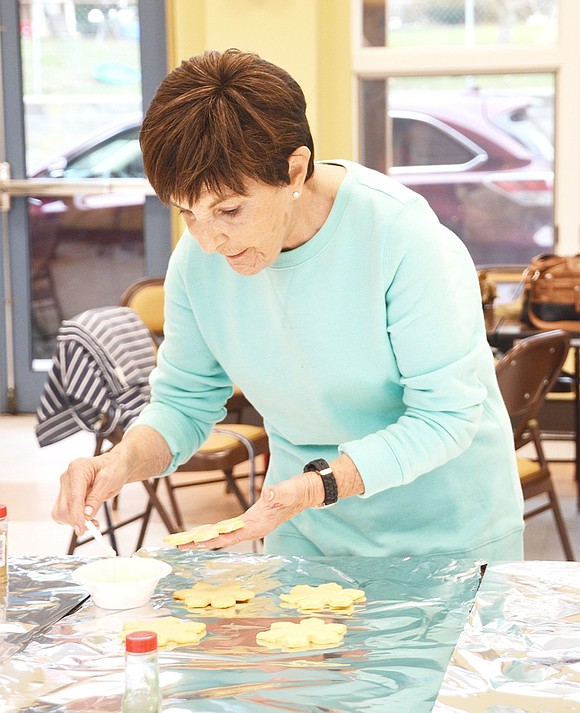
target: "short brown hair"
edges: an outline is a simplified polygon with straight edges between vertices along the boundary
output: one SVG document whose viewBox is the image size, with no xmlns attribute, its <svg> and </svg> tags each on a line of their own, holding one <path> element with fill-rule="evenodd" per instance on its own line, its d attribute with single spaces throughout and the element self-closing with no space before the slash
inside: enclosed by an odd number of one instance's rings
<svg viewBox="0 0 580 713">
<path fill-rule="evenodd" d="M 276 186 L 287 185 L 290 181 L 288 173 L 288 157 L 300 146 L 307 146 L 311 152 L 306 178 L 312 175 L 314 164 L 314 146 L 306 114 L 306 102 L 302 89 L 287 72 L 251 53 L 230 49 L 224 52 L 208 51 L 184 61 L 162 81 L 144 117 L 140 137 L 146 176 L 164 204 L 174 199 L 196 202 L 204 190 L 219 196 L 229 191 L 244 195 L 248 179 Z"/>
</svg>

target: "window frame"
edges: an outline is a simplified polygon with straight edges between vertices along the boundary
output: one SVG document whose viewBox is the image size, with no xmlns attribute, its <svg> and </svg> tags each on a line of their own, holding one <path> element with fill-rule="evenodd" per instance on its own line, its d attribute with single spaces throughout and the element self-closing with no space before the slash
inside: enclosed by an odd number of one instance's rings
<svg viewBox="0 0 580 713">
<path fill-rule="evenodd" d="M 355 160 L 360 160 L 358 85 L 359 79 L 380 79 L 389 77 L 487 74 L 549 73 L 555 76 L 554 119 L 554 236 L 555 252 L 562 254 L 580 254 L 580 124 L 580 93 L 577 88 L 580 74 L 580 50 L 576 28 L 580 26 L 580 3 L 576 0 L 558 0 L 558 37 L 555 44 L 527 46 L 521 45 L 499 45 L 464 47 L 440 47 L 434 52 L 432 47 L 412 47 L 398 48 L 361 46 L 362 28 L 362 0 L 351 0 L 352 53 L 353 129 L 352 142 Z M 389 0 L 385 0 L 387 17 Z"/>
</svg>

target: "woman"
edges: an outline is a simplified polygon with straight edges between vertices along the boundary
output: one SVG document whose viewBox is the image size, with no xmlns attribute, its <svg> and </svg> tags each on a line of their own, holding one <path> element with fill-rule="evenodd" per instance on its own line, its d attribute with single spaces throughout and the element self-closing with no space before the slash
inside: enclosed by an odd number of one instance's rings
<svg viewBox="0 0 580 713">
<path fill-rule="evenodd" d="M 510 426 L 499 392 L 485 332 L 476 270 L 462 242 L 439 223 L 422 197 L 381 174 L 345 160 L 315 162 L 303 91 L 285 71 L 248 52 L 204 53 L 185 61 L 162 82 L 143 122 L 141 138 L 146 174 L 161 200 L 178 207 L 188 227 L 172 255 L 166 278 L 165 338 L 151 382 L 153 398 L 120 444 L 106 455 L 73 461 L 62 478 L 54 518 L 84 532 L 84 516 L 90 517 L 127 482 L 170 473 L 203 443 L 213 425 L 225 416 L 224 406 L 235 382 L 262 415 L 270 438 L 271 458 L 262 497 L 242 516 L 244 528 L 190 548 L 228 547 L 244 540 L 265 537 L 265 552 L 295 555 L 427 555 L 512 560 L 522 558 L 522 503 Z"/>
</svg>

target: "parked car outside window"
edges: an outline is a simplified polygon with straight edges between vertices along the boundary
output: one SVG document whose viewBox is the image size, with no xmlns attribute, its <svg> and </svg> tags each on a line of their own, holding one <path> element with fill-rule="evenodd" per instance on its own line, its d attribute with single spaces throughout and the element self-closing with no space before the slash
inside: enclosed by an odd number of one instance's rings
<svg viewBox="0 0 580 713">
<path fill-rule="evenodd" d="M 527 96 L 487 96 L 478 92 L 413 92 L 394 93 L 389 97 L 392 143 L 390 175 L 425 196 L 442 222 L 459 235 L 466 245 L 476 263 L 525 264 L 536 254 L 553 248 L 553 144 L 544 117 L 540 113 L 541 103 Z"/>
<path fill-rule="evenodd" d="M 488 96 L 478 92 L 402 91 L 389 94 L 389 115 L 392 131 L 389 174 L 425 197 L 441 220 L 465 242 L 476 264 L 527 264 L 533 255 L 553 248 L 553 147 L 549 128 L 539 102 L 528 96 Z M 68 254 L 84 252 L 86 262 L 113 250 L 139 258 L 127 264 L 127 271 L 119 276 L 119 284 L 131 282 L 143 268 L 143 245 L 144 195 L 112 192 L 97 195 L 33 197 L 28 202 L 32 252 L 32 303 L 39 332 L 53 337 L 61 319 L 100 302 L 85 289 L 67 304 L 62 294 L 48 304 L 57 307 L 48 315 L 39 311 L 46 306 L 47 278 L 54 293 L 62 289 L 50 279 L 55 268 L 63 274 Z M 138 138 L 142 116 L 133 114 L 126 121 L 110 126 L 32 173 L 33 177 L 81 179 L 86 178 L 145 178 Z M 104 294 L 107 305 L 115 301 L 115 294 Z M 70 267 L 69 275 L 79 274 L 77 267 Z"/>
<path fill-rule="evenodd" d="M 49 237 L 58 243 L 67 242 L 92 242 L 100 245 L 138 242 L 142 245 L 144 196 L 112 192 L 108 193 L 69 197 L 51 197 L 31 198 L 29 212 L 29 228 L 33 245 L 42 244 Z M 66 153 L 53 159 L 45 166 L 31 173 L 33 178 L 79 179 L 144 178 L 143 162 L 139 144 L 140 114 L 124 122 L 115 124 Z"/>
</svg>

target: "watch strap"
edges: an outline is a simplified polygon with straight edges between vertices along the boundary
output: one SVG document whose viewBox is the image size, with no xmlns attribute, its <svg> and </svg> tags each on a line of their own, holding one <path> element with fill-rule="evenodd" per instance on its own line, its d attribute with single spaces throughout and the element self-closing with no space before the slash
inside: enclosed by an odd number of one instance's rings
<svg viewBox="0 0 580 713">
<path fill-rule="evenodd" d="M 324 489 L 324 501 L 322 505 L 316 507 L 321 508 L 329 507 L 338 501 L 338 488 L 334 474 L 328 463 L 325 459 L 320 458 L 311 461 L 304 466 L 303 472 L 316 472 L 320 475 Z"/>
</svg>

